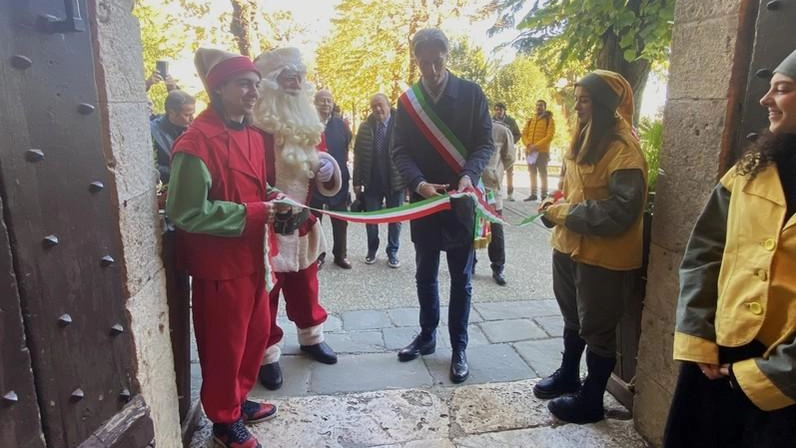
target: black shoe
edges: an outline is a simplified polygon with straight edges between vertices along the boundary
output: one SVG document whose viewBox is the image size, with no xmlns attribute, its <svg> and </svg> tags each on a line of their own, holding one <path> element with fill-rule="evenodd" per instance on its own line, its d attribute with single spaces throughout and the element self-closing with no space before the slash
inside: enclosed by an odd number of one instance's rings
<svg viewBox="0 0 796 448">
<path fill-rule="evenodd" d="M 493 271 L 493 275 L 492 275 L 494 280 L 498 285 L 503 286 L 507 284 L 507 282 L 505 278 L 504 270 L 502 269 L 494 269 Z"/>
<path fill-rule="evenodd" d="M 279 362 L 274 362 L 268 364 L 262 365 L 259 370 L 258 378 L 261 384 L 268 390 L 278 390 L 283 385 L 283 378 L 281 368 Z"/>
<path fill-rule="evenodd" d="M 452 382 L 457 384 L 465 381 L 469 375 L 469 368 L 466 357 L 465 350 L 454 350 L 452 354 L 450 369 L 450 378 Z"/>
<path fill-rule="evenodd" d="M 563 335 L 564 349 L 561 366 L 556 372 L 538 382 L 533 388 L 533 392 L 536 397 L 542 399 L 550 399 L 573 393 L 578 392 L 581 386 L 579 369 L 581 356 L 585 346 L 585 341 L 580 337 L 576 331 L 569 330 L 565 330 Z"/>
<path fill-rule="evenodd" d="M 223 448 L 262 448 L 255 437 L 251 434 L 245 426 L 242 419 L 239 418 L 237 421 L 228 424 L 222 423 L 214 423 L 212 431 L 215 446 L 219 446 Z"/>
<path fill-rule="evenodd" d="M 334 264 L 344 269 L 351 269 L 352 265 L 348 259 L 344 257 L 338 258 L 336 257 L 334 260 Z"/>
<path fill-rule="evenodd" d="M 436 344 L 436 340 L 434 336 L 426 336 L 421 333 L 408 345 L 399 351 L 398 354 L 399 361 L 404 362 L 415 359 L 419 356 L 432 354 L 435 352 Z"/>
<path fill-rule="evenodd" d="M 536 194 L 531 194 L 531 195 L 523 200 L 525 202 L 536 201 L 538 198 Z"/>
<path fill-rule="evenodd" d="M 604 419 L 603 399 L 607 382 L 615 365 L 616 359 L 599 356 L 589 351 L 587 355 L 587 364 L 589 373 L 581 389 L 577 394 L 557 398 L 548 402 L 548 408 L 553 415 L 560 420 L 577 424 L 593 423 Z"/>
<path fill-rule="evenodd" d="M 575 393 L 579 391 L 582 386 L 578 377 L 568 378 L 562 373 L 562 369 L 558 369 L 551 375 L 539 381 L 533 388 L 533 393 L 535 397 L 542 399 L 551 399 L 559 397 L 563 395 Z"/>
<path fill-rule="evenodd" d="M 333 349 L 329 345 L 324 342 L 308 346 L 302 345 L 300 347 L 301 351 L 309 354 L 316 361 L 326 364 L 335 364 L 337 361 L 337 356 Z"/>
<path fill-rule="evenodd" d="M 319 271 L 322 269 L 325 263 L 325 253 L 321 253 L 318 258 L 317 261 L 317 267 Z"/>
</svg>

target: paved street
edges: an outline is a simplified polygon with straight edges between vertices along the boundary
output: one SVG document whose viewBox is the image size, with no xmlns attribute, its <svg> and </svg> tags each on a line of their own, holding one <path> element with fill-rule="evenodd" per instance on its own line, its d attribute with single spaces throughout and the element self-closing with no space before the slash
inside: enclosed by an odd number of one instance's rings
<svg viewBox="0 0 796 448">
<path fill-rule="evenodd" d="M 339 354 L 339 363 L 331 366 L 312 362 L 299 352 L 295 327 L 282 313 L 278 319 L 285 332 L 282 363 L 286 383 L 274 393 L 257 386 L 251 395 L 280 404 L 279 417 L 253 428 L 266 447 L 530 447 L 645 447 L 633 428 L 627 411 L 610 397 L 605 396 L 612 418 L 592 426 L 561 425 L 550 417 L 545 402 L 534 398 L 529 389 L 538 379 L 555 371 L 560 360 L 562 323 L 551 285 L 549 233 L 539 222 L 523 228 L 506 227 L 508 285 L 501 287 L 493 282 L 486 250 L 479 250 L 469 331 L 470 343 L 467 352 L 472 374 L 463 385 L 454 386 L 448 378 L 450 347 L 446 324 L 449 277 L 443 260 L 439 276 L 443 308 L 436 353 L 407 363 L 397 362 L 396 351 L 408 343 L 419 330 L 414 279 L 414 255 L 407 224 L 401 234 L 400 269 L 388 268 L 382 247 L 375 265 L 364 264 L 366 250 L 364 224 L 349 225 L 349 258 L 355 267 L 347 271 L 328 263 L 320 273 L 322 302 L 330 315 L 325 327 L 327 341 Z M 536 202 L 505 202 L 504 217 L 514 223 L 535 210 Z M 203 446 L 210 431 L 207 423 L 196 435 L 193 446 Z M 527 197 L 527 182 L 519 174 L 517 199 Z M 194 387 L 201 381 L 194 356 Z M 382 226 L 382 241 L 386 240 L 386 226 Z M 330 226 L 326 221 L 327 238 L 331 238 Z"/>
</svg>

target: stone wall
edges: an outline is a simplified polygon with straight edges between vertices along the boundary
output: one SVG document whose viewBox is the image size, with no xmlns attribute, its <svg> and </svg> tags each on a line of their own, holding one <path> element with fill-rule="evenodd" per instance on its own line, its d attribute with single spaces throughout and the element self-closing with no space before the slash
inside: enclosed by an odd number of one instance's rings
<svg viewBox="0 0 796 448">
<path fill-rule="evenodd" d="M 738 41 L 738 36 L 747 22 L 751 0 L 678 0 L 676 4 L 668 96 L 664 114 L 664 143 L 660 166 L 664 173 L 658 178 L 647 287 L 638 358 L 634 412 L 636 426 L 639 432 L 655 445 L 660 444 L 679 366 L 672 359 L 672 344 L 676 303 L 678 292 L 678 267 L 693 224 L 722 171 L 723 154 L 728 152 L 736 124 L 733 105 L 746 73 L 746 42 Z"/>
<path fill-rule="evenodd" d="M 153 162 L 152 147 L 143 77 L 144 73 L 138 21 L 132 14 L 133 0 L 97 0 L 88 8 L 93 9 L 92 19 L 95 32 L 95 68 L 104 126 L 108 133 L 103 137 L 110 169 L 114 172 L 118 200 L 128 298 L 127 307 L 130 316 L 137 357 L 137 377 L 143 397 L 150 408 L 158 446 L 168 447 L 182 446 L 174 365 L 169 332 L 169 324 L 164 271 L 160 256 L 161 234 L 161 221 L 156 210 L 155 189 L 158 175 Z"/>
</svg>

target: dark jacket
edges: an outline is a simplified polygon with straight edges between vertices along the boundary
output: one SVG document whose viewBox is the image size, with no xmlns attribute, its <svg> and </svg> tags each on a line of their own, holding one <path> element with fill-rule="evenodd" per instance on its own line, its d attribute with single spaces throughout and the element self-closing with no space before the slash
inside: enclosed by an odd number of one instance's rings
<svg viewBox="0 0 796 448">
<path fill-rule="evenodd" d="M 372 114 L 359 126 L 354 145 L 354 161 L 353 186 L 363 186 L 365 190 L 372 187 L 372 178 L 375 144 L 375 137 L 378 122 Z M 406 183 L 396 168 L 389 154 L 393 141 L 393 133 L 395 125 L 395 117 L 396 111 L 392 110 L 391 115 L 386 134 L 388 162 L 390 170 L 389 183 L 390 190 L 395 191 L 401 190 L 406 187 Z"/>
<path fill-rule="evenodd" d="M 348 150 L 351 141 L 352 135 L 350 130 L 344 121 L 339 117 L 332 115 L 328 121 L 324 132 L 327 151 L 337 162 L 341 171 L 341 189 L 336 195 L 329 197 L 324 196 L 316 191 L 313 195 L 315 204 L 321 203 L 329 205 L 337 205 L 345 203 L 349 200 L 349 191 L 350 173 L 347 166 L 348 158 Z"/>
<path fill-rule="evenodd" d="M 401 101 L 397 109 L 392 154 L 395 165 L 403 177 L 412 193 L 411 201 L 415 202 L 423 199 L 415 190 L 422 181 L 438 184 L 448 184 L 451 189 L 456 189 L 462 175 L 468 175 L 475 186 L 494 151 L 491 134 L 492 124 L 485 95 L 479 86 L 450 74 L 445 90 L 437 103 L 430 106 L 464 145 L 468 153 L 464 167 L 459 171 L 452 170 L 416 125 Z M 474 234 L 474 209 L 471 199 L 454 199 L 452 210 L 434 214 L 411 222 L 412 241 L 417 244 L 425 244 L 442 250 L 472 244 Z"/>
<path fill-rule="evenodd" d="M 176 126 L 169 121 L 167 115 L 161 115 L 152 120 L 150 124 L 157 168 L 160 174 L 160 180 L 165 184 L 169 182 L 170 172 L 170 168 L 171 150 L 174 142 L 187 128 Z"/>
</svg>

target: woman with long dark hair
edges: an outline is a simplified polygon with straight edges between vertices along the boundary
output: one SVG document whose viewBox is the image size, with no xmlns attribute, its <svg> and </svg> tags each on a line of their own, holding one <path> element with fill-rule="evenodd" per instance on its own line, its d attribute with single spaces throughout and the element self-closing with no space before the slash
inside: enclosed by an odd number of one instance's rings
<svg viewBox="0 0 796 448">
<path fill-rule="evenodd" d="M 674 359 L 683 361 L 664 437 L 664 446 L 674 448 L 748 447 L 779 448 L 796 446 L 796 215 L 796 54 L 795 50 L 774 71 L 769 90 L 759 102 L 768 111 L 769 127 L 716 186 L 694 228 L 680 268 L 680 288 L 674 344 Z"/>
<path fill-rule="evenodd" d="M 603 397 L 607 382 L 616 363 L 616 329 L 631 289 L 633 271 L 642 265 L 643 206 L 646 196 L 646 162 L 631 129 L 633 105 L 632 89 L 621 75 L 610 71 L 598 70 L 580 79 L 575 90 L 578 128 L 569 151 L 564 158 L 563 199 L 551 205 L 546 200 L 542 205 L 544 223 L 555 227 L 553 233 L 553 274 L 554 292 L 564 319 L 564 351 L 560 369 L 534 386 L 533 393 L 540 398 L 554 398 L 547 406 L 559 420 L 582 424 L 604 419 Z M 587 346 L 588 375 L 581 385 L 579 372 L 580 357 Z"/>
</svg>

